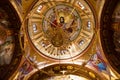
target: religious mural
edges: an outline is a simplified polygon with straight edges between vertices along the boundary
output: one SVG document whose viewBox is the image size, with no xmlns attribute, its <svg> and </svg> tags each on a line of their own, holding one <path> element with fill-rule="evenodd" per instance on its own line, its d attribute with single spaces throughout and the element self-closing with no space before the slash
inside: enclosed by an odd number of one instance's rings
<svg viewBox="0 0 120 80">
<path fill-rule="evenodd" d="M 114 38 L 114 43 L 116 48 L 114 49 L 118 52 L 120 52 L 120 0 L 119 3 L 118 3 L 114 12 L 112 16 L 113 24 L 112 22 L 112 27 L 114 31 L 113 40 Z"/>
<path fill-rule="evenodd" d="M 42 23 L 44 27 L 43 26 L 44 33 L 46 33 L 45 37 L 49 40 L 51 41 L 52 45 L 56 46 L 54 47 L 59 47 L 63 44 L 65 43 L 65 44 L 69 41 L 73 41 L 79 33 L 79 29 L 82 28 L 78 26 L 81 25 L 76 23 L 81 23 L 79 19 L 77 18 L 79 17 L 76 10 L 74 8 L 68 7 L 65 5 L 59 5 L 55 8 L 61 9 L 57 11 L 54 8 L 49 9 L 47 13 L 46 11 L 46 17 L 42 16 L 44 17 L 43 20 L 44 23 Z M 5 30 L 1 28 L 2 31 L 4 31 L 4 37 L 3 36 L 0 40 L 0 65 L 9 64 L 11 60 L 13 51 L 15 46 L 14 42 L 14 38 L 11 34 L 8 36 L 6 31 L 12 32 L 8 29 L 9 30 Z M 33 69 L 35 65 L 40 66 L 46 65 L 49 61 L 41 62 L 37 60 L 38 56 L 34 55 L 30 55 L 30 54 L 34 54 L 29 52 L 26 57 L 25 61 L 23 61 L 23 62 L 18 69 L 16 76 L 14 79 L 15 80 L 24 80 L 26 76 L 28 76 Z M 107 64 L 103 58 L 103 57 L 100 50 L 99 46 L 96 47 L 96 51 L 95 53 L 91 53 L 93 54 L 85 65 L 87 65 L 91 66 L 94 71 L 94 69 L 97 71 L 102 73 L 106 73 L 106 74 L 111 76 L 109 69 Z M 50 77 L 52 78 L 48 80 L 60 80 L 62 79 L 73 80 L 73 77 L 79 80 L 83 80 L 78 78 L 77 76 L 66 75 L 62 75 L 64 76 Z M 47 41 L 44 39 L 43 38 L 39 44 L 41 44 L 43 48 L 45 48 L 49 45 Z M 60 68 L 55 68 L 52 70 L 47 70 L 46 72 L 43 68 L 43 73 L 44 71 L 49 74 L 56 74 L 53 72 L 58 72 L 58 69 Z M 31 30 L 33 27 L 33 32 L 36 33 L 38 28 L 38 24 L 36 23 L 37 24 L 33 23 Z M 67 16 L 68 15 L 67 12 L 69 13 L 72 12 L 74 13 L 69 17 L 67 17 L 71 19 L 70 20 L 68 23 L 66 20 L 63 16 Z M 66 67 L 64 66 L 59 70 L 63 69 L 63 71 L 59 71 L 59 72 L 63 74 L 67 72 L 67 71 L 64 72 L 65 69 L 66 71 Z M 63 15 L 57 19 L 56 18 L 55 16 L 56 12 L 60 13 L 57 15 Z M 38 73 L 35 77 L 37 76 L 40 80 L 40 75 L 42 75 L 42 77 L 47 77 L 40 74 Z M 86 72 L 87 74 L 92 73 L 84 69 L 80 69 Z M 91 24 L 88 20 L 87 26 L 88 24 L 88 29 Z M 82 39 L 79 44 L 81 45 L 84 43 Z M 61 49 L 61 52 L 59 52 L 63 55 L 64 54 L 64 50 L 63 49 L 63 53 Z M 94 74 L 93 73 L 94 78 L 95 78 L 98 80 L 96 75 Z M 72 72 L 73 71 L 71 67 L 68 70 Z M 21 4 L 21 0 L 16 0 L 17 1 Z M 37 10 L 38 12 L 40 11 L 39 9 L 41 5 L 40 5 Z M 117 31 L 117 34 L 115 33 L 114 35 L 118 35 L 120 36 Z M 0 31 L 0 35 L 3 35 L 2 32 Z M 49 51 L 47 52 L 52 51 L 52 50 L 48 48 Z M 77 33 L 73 32 L 77 30 L 78 31 Z M 70 34 L 68 36 L 64 35 L 66 34 Z M 76 72 L 79 70 L 73 70 Z M 120 13 L 118 12 L 119 13 L 115 13 L 115 15 Z M 120 23 L 117 23 L 117 27 L 119 24 Z M 38 40 L 40 39 L 38 36 Z M 64 37 L 64 39 L 61 38 Z M 117 42 L 120 43 L 120 41 Z M 120 46 L 119 43 L 118 46 Z M 62 14 L 64 13 L 65 15 Z M 116 21 L 115 24 L 116 26 Z M 119 27 L 116 28 L 118 28 L 120 29 Z M 38 79 L 33 79 L 36 80 Z M 49 79 L 44 79 L 47 80 Z M 101 0 L 97 0 L 99 1 Z M 0 17 L 2 17 L 1 15 Z M 117 38 L 119 38 L 118 36 Z M 116 50 L 118 50 L 117 48 Z M 81 68 L 80 66 L 79 68 Z M 79 72 L 81 72 L 80 70 Z M 52 14 L 49 14 L 50 13 Z M 72 35 L 73 34 L 75 35 Z M 2 40 L 3 39 L 5 40 Z M 37 67 L 36 68 L 37 70 Z"/>
<path fill-rule="evenodd" d="M 4 10 L 0 9 L 0 65 L 9 64 L 10 64 L 12 57 L 14 49 L 15 44 L 14 41 L 14 36 L 13 38 L 12 32 L 9 28 L 9 21 L 7 21 L 8 16 L 7 15 Z"/>
<path fill-rule="evenodd" d="M 87 65 L 91 67 L 92 69 L 98 71 L 99 73 L 100 71 L 102 75 L 103 74 L 108 77 L 108 79 L 112 80 L 110 79 L 114 77 L 113 76 L 110 71 L 110 69 L 107 63 L 104 59 L 102 55 L 102 53 L 99 46 L 97 46 L 96 49 L 96 51 L 91 57 L 88 61 Z"/>
<path fill-rule="evenodd" d="M 33 70 L 33 67 L 26 59 L 21 66 L 18 71 L 17 76 L 15 79 L 16 80 L 24 80 L 24 77 Z"/>
<path fill-rule="evenodd" d="M 19 31 L 18 32 L 19 28 L 19 18 L 17 18 L 15 14 L 16 14 L 9 4 L 7 4 L 3 6 L 1 4 L 0 7 L 0 80 L 8 80 L 8 79 L 17 68 L 21 59 L 22 54 L 21 53 L 21 48 L 20 48 L 18 35 L 17 35 Z"/>
<path fill-rule="evenodd" d="M 107 65 L 101 55 L 101 53 L 97 47 L 96 52 L 96 53 L 92 55 L 89 61 L 88 60 L 88 65 L 89 65 L 93 67 L 97 70 L 101 72 L 103 71 L 107 71 Z"/>
<path fill-rule="evenodd" d="M 2 45 L 0 47 L 1 47 L 0 51 L 1 49 L 0 54 L 0 65 L 9 64 L 10 64 L 12 58 L 12 54 L 14 49 L 14 45 L 15 45 L 13 41 L 13 39 L 10 35 L 6 40 L 6 42 Z"/>
</svg>

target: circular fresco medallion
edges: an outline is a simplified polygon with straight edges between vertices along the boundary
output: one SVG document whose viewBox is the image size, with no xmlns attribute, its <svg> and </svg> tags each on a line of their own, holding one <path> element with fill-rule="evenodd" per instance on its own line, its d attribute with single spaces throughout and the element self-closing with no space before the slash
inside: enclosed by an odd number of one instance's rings
<svg viewBox="0 0 120 80">
<path fill-rule="evenodd" d="M 42 25 L 44 33 L 47 39 L 51 42 L 53 46 L 58 47 L 60 47 L 66 44 L 68 44 L 74 40 L 78 37 L 80 31 L 81 23 L 80 17 L 78 13 L 75 9 L 75 8 L 72 7 L 67 5 L 62 4 L 58 4 L 60 5 L 57 5 L 48 10 L 45 15 L 46 16 L 43 20 L 43 25 Z"/>
<path fill-rule="evenodd" d="M 80 54 L 88 47 L 93 38 L 94 34 L 95 25 L 95 21 L 93 13 L 90 7 L 85 1 L 79 0 L 67 0 L 69 1 L 63 0 L 55 0 L 53 1 L 40 1 L 37 3 L 36 4 L 31 11 L 28 18 L 28 23 L 27 30 L 30 42 L 32 42 L 32 44 L 39 53 L 50 58 L 64 60 L 62 59 L 67 59 L 72 58 L 79 55 Z"/>
</svg>

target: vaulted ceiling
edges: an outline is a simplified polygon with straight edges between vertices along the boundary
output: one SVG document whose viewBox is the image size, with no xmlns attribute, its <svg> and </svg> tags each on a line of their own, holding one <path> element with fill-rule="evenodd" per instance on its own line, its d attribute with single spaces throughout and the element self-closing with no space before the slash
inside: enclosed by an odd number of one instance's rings
<svg viewBox="0 0 120 80">
<path fill-rule="evenodd" d="M 80 76 L 84 78 L 91 80 L 102 80 L 102 78 L 106 79 L 106 80 L 110 78 L 108 74 L 107 75 L 97 69 L 95 65 L 91 67 L 90 62 L 96 55 L 96 53 L 100 53 L 100 56 L 102 56 L 101 60 L 110 68 L 110 72 L 113 77 L 111 79 L 115 80 L 120 78 L 120 57 L 120 21 L 120 6 L 119 8 L 120 1 L 118 0 L 89 0 L 81 1 L 83 0 L 78 0 L 80 6 L 80 8 L 74 4 L 75 8 L 70 5 L 75 2 L 77 3 L 77 1 L 73 0 L 73 2 L 69 0 L 57 0 L 60 2 L 55 4 L 51 2 L 53 0 L 23 0 L 21 3 L 21 0 L 0 0 L 0 28 L 2 33 L 0 33 L 0 42 L 1 40 L 0 49 L 0 80 L 8 80 L 8 79 L 12 80 L 16 79 L 21 80 L 27 80 L 25 79 L 34 80 L 40 79 L 45 80 L 49 80 L 48 78 L 61 80 L 61 79 L 66 78 L 72 79 L 73 76 Z M 67 9 L 71 10 L 72 17 L 69 18 L 74 18 L 73 16 L 81 15 L 80 16 L 80 20 L 82 25 L 86 25 L 91 27 L 96 26 L 90 30 L 94 30 L 89 33 L 94 36 L 89 36 L 86 41 L 86 45 L 88 41 L 90 44 L 84 48 L 85 46 L 75 49 L 79 52 L 75 52 L 74 51 L 75 56 L 71 57 L 71 55 L 67 55 L 63 56 L 68 52 L 64 53 L 65 49 L 68 49 L 68 51 L 72 51 L 75 48 L 77 41 L 76 42 L 72 48 L 68 47 L 63 47 L 61 49 L 61 45 L 60 38 L 62 41 L 62 38 L 58 36 L 59 37 L 54 37 L 54 34 L 49 36 L 49 34 L 46 34 L 48 41 L 46 41 L 47 43 L 41 46 L 42 42 L 38 44 L 42 38 L 43 36 L 41 38 L 41 32 L 47 30 L 48 26 L 54 26 L 58 27 L 58 21 L 56 25 L 54 22 L 49 21 L 53 15 L 52 10 L 53 6 L 51 5 L 55 5 L 56 9 L 59 11 L 55 10 L 56 14 L 59 12 L 62 14 L 62 18 L 65 14 L 63 9 L 62 11 L 62 8 L 68 7 Z M 56 49 L 63 51 L 64 54 L 61 53 L 61 55 L 54 53 L 56 54 L 52 54 L 53 50 L 51 48 L 50 51 L 48 46 L 43 47 L 49 43 L 53 43 L 52 44 L 55 48 Z M 87 14 L 84 14 L 88 11 L 86 10 L 85 12 L 83 8 L 83 7 L 87 8 L 92 13 L 86 15 L 90 16 L 91 14 L 94 15 L 87 18 L 92 18 L 88 19 L 93 23 L 85 23 L 85 20 L 81 17 Z M 81 28 L 79 38 L 88 37 L 83 33 L 90 34 L 86 31 L 82 33 L 82 28 L 80 27 Z M 60 35 L 67 39 L 67 38 L 62 30 L 63 29 L 59 30 L 57 27 L 57 31 L 55 32 L 58 35 L 63 33 L 64 35 Z M 33 30 L 34 30 L 38 29 L 40 33 L 35 33 L 33 36 L 32 31 Z M 44 28 L 42 29 L 38 27 L 36 29 L 36 25 L 39 26 L 44 26 L 45 24 L 45 30 Z M 74 31 L 75 27 L 68 30 L 65 30 L 69 32 L 67 35 L 71 33 L 71 29 Z M 40 17 L 42 16 L 42 21 L 37 21 L 40 23 L 35 23 L 36 20 L 40 20 L 39 17 Z M 10 54 L 11 49 L 12 51 L 12 56 L 10 55 L 9 57 L 4 54 Z M 46 7 L 42 10 L 40 8 L 41 4 L 42 5 Z M 42 13 L 43 11 L 44 15 L 40 15 L 40 13 L 37 14 L 37 11 Z M 70 45 L 75 42 L 76 38 L 75 40 L 71 41 Z M 10 45 L 13 45 L 9 47 L 8 42 L 11 42 Z M 85 42 L 82 40 L 81 44 L 84 44 Z M 72 24 L 77 23 L 79 23 L 74 21 Z M 52 42 L 53 38 L 56 43 Z M 51 40 L 50 36 L 53 36 L 52 40 Z M 49 49 L 48 54 L 46 54 L 47 49 L 48 51 Z M 58 57 L 54 57 L 58 55 L 60 55 Z M 69 43 L 64 43 L 66 45 L 65 46 Z M 46 15 L 47 17 L 49 19 L 46 19 Z M 81 53 L 79 54 L 75 54 L 76 53 Z M 83 10 L 83 11 L 79 11 L 79 10 Z M 95 24 L 94 26 L 94 22 L 95 20 Z M 10 38 L 8 37 L 12 37 L 12 39 Z M 61 78 L 59 79 L 59 77 L 63 77 Z M 76 20 L 79 21 L 79 19 Z M 44 40 L 43 43 L 45 43 Z M 45 6 L 47 5 L 48 7 Z M 46 22 L 44 23 L 41 22 Z M 45 40 L 47 39 L 42 39 Z M 46 48 L 45 50 L 43 49 Z M 69 58 L 67 57 L 70 56 Z M 35 39 L 34 38 L 35 35 Z"/>
</svg>

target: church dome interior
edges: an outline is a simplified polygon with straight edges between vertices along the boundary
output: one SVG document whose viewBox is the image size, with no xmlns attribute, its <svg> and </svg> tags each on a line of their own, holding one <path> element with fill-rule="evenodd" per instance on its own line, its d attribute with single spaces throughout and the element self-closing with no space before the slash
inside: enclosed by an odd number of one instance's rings
<svg viewBox="0 0 120 80">
<path fill-rule="evenodd" d="M 120 80 L 120 22 L 120 0 L 0 0 L 0 80 Z"/>
</svg>

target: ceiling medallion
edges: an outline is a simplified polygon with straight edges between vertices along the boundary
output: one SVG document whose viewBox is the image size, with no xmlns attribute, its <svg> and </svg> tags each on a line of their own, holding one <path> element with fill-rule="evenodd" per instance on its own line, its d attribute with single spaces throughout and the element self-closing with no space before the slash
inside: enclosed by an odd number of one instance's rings
<svg viewBox="0 0 120 80">
<path fill-rule="evenodd" d="M 79 34 L 81 27 L 80 29 L 81 25 L 81 22 L 80 17 L 76 10 L 74 10 L 76 9 L 72 7 L 64 4 L 61 4 L 57 5 L 51 8 L 46 12 L 45 16 L 46 16 L 43 21 L 43 30 L 45 34 L 47 39 L 51 42 L 53 46 L 57 47 L 61 47 L 67 44 L 68 44 L 77 38 Z"/>
<path fill-rule="evenodd" d="M 94 16 L 92 11 L 90 7 L 85 1 L 81 0 L 55 0 L 53 1 L 40 1 L 35 5 L 31 11 L 29 16 L 27 30 L 29 38 L 32 43 L 38 52 L 39 50 L 40 54 L 42 54 L 48 57 L 55 59 L 67 59 L 72 58 L 82 53 L 89 45 L 92 40 L 93 36 L 94 36 L 95 22 Z"/>
</svg>

